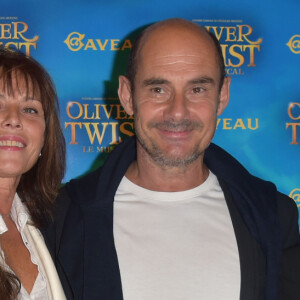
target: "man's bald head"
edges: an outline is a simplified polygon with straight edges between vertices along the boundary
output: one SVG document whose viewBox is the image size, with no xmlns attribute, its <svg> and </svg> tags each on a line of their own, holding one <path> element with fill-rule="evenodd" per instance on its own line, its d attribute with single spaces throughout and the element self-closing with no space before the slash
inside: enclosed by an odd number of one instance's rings
<svg viewBox="0 0 300 300">
<path fill-rule="evenodd" d="M 220 89 L 221 89 L 226 74 L 225 71 L 225 66 L 221 48 L 218 40 L 212 33 L 208 32 L 205 28 L 187 20 L 178 18 L 172 18 L 174 19 L 169 19 L 158 22 L 151 25 L 144 30 L 136 40 L 131 50 L 128 64 L 127 73 L 127 77 L 130 81 L 132 93 L 134 93 L 134 82 L 139 62 L 139 58 L 145 44 L 151 35 L 156 34 L 156 32 L 170 28 L 176 29 L 176 27 L 179 28 L 197 33 L 199 33 L 199 37 L 203 38 L 203 36 L 207 36 L 208 43 L 213 41 L 215 48 L 217 64 L 219 65 L 220 71 Z"/>
</svg>

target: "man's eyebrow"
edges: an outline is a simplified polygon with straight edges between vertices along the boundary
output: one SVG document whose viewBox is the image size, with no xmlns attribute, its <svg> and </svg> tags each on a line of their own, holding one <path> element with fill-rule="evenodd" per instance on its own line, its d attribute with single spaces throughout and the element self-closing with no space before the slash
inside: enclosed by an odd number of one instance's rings
<svg viewBox="0 0 300 300">
<path fill-rule="evenodd" d="M 143 85 L 145 86 L 158 85 L 165 84 L 169 84 L 170 82 L 168 80 L 160 78 L 149 78 L 151 79 L 146 79 L 143 81 Z"/>
<path fill-rule="evenodd" d="M 187 83 L 194 84 L 210 84 L 215 85 L 215 80 L 213 78 L 209 77 L 199 77 L 201 78 L 196 78 L 192 80 L 191 80 Z"/>
</svg>

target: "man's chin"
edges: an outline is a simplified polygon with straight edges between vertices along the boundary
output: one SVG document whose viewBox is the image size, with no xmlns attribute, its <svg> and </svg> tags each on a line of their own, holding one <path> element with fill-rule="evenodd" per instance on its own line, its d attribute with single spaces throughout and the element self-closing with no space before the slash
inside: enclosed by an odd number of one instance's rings
<svg viewBox="0 0 300 300">
<path fill-rule="evenodd" d="M 197 160 L 201 155 L 202 154 L 197 152 L 189 155 L 163 155 L 161 152 L 160 154 L 156 153 L 155 155 L 151 155 L 152 159 L 158 164 L 162 166 L 169 167 L 175 167 L 180 168 L 189 166 L 191 164 Z"/>
</svg>

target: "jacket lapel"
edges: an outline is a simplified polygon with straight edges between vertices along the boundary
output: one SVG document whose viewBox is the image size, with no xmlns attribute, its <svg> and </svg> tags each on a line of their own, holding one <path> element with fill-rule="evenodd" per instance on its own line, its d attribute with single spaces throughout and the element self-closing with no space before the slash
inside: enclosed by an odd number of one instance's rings
<svg viewBox="0 0 300 300">
<path fill-rule="evenodd" d="M 74 294 L 79 296 L 74 299 L 83 299 L 83 287 L 84 267 L 84 263 L 83 259 L 84 255 L 84 225 L 80 208 L 74 203 L 72 203 L 72 208 L 66 216 L 66 222 L 58 228 L 62 228 L 62 232 L 56 235 L 57 240 L 56 245 L 57 260 L 56 265 L 60 276 L 61 282 L 64 287 L 65 292 L 68 299 L 73 299 L 72 293 L 69 288 L 70 287 Z M 61 239 L 61 243 L 57 241 Z"/>
</svg>

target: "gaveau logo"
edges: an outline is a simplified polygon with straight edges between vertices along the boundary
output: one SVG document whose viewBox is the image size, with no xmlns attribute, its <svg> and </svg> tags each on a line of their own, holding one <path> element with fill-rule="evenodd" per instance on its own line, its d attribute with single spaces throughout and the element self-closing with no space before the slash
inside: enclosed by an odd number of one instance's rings
<svg viewBox="0 0 300 300">
<path fill-rule="evenodd" d="M 296 203 L 299 208 L 300 206 L 300 188 L 295 188 L 294 191 L 293 189 L 289 195 L 289 197 L 291 197 Z"/>
<path fill-rule="evenodd" d="M 296 35 L 292 36 L 286 45 L 288 46 L 291 51 L 295 54 L 300 54 L 300 35 Z"/>
<path fill-rule="evenodd" d="M 89 50 L 96 51 L 103 51 L 107 50 L 112 51 L 123 51 L 127 49 L 131 49 L 132 45 L 131 41 L 128 39 L 124 41 L 122 41 L 119 39 L 104 39 L 96 38 L 94 39 L 90 38 L 86 39 L 86 35 L 78 32 L 73 32 L 68 35 L 68 36 L 64 42 L 68 47 L 70 51 L 78 51 L 82 50 L 85 51 Z"/>
</svg>

